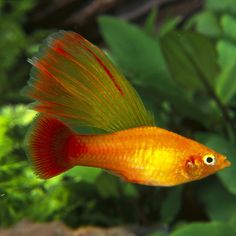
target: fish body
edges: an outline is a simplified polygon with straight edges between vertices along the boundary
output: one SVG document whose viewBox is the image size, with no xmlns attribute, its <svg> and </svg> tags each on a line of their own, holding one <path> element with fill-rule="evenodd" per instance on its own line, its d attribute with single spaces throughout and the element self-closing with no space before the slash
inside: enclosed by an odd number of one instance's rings
<svg viewBox="0 0 236 236">
<path fill-rule="evenodd" d="M 76 135 L 71 138 L 69 149 L 69 156 L 70 162 L 74 165 L 92 166 L 102 168 L 113 172 L 127 181 L 146 185 L 169 186 L 179 183 L 183 183 L 188 182 L 189 178 L 194 178 L 204 177 L 215 171 L 215 166 L 210 166 L 209 170 L 203 174 L 204 167 L 200 169 L 194 174 L 187 168 L 188 161 L 191 161 L 191 153 L 195 154 L 194 158 L 200 157 L 210 153 L 214 153 L 214 151 L 206 148 L 202 145 L 192 140 L 183 137 L 174 133 L 158 127 L 139 127 L 104 135 Z M 225 161 L 225 167 L 229 163 Z M 82 145 L 82 150 L 78 147 Z"/>
<path fill-rule="evenodd" d="M 28 140 L 28 153 L 36 174 L 43 179 L 47 179 L 59 174 L 77 165 L 103 168 L 121 177 L 127 181 L 140 184 L 160 186 L 172 186 L 200 179 L 216 172 L 230 165 L 226 157 L 195 141 L 156 126 L 153 115 L 146 109 L 139 96 L 132 86 L 109 60 L 103 52 L 78 34 L 71 32 L 60 31 L 49 38 L 38 56 L 31 61 L 33 67 L 30 80 L 28 84 L 27 95 L 36 100 L 33 108 L 41 113 L 36 119 L 31 129 Z M 81 135 L 72 130 L 73 125 L 90 126 L 104 130 L 107 134 L 95 135 Z"/>
<path fill-rule="evenodd" d="M 150 126 L 133 128 L 108 134 L 98 135 L 85 135 L 77 134 L 67 127 L 61 122 L 53 118 L 45 117 L 41 117 L 36 127 L 36 136 L 30 141 L 31 153 L 33 158 L 32 162 L 36 169 L 37 174 L 43 178 L 49 178 L 55 175 L 53 171 L 59 169 L 59 173 L 78 165 L 103 168 L 129 182 L 147 185 L 164 186 L 170 186 L 195 180 L 205 177 L 224 167 L 228 166 L 229 164 L 225 157 L 202 145 L 192 140 L 158 127 L 154 127 Z M 214 154 L 218 161 L 213 165 L 206 165 L 202 159 L 206 156 Z M 52 164 L 47 163 L 48 160 L 52 160 Z M 42 163 L 47 164 L 42 167 Z"/>
</svg>

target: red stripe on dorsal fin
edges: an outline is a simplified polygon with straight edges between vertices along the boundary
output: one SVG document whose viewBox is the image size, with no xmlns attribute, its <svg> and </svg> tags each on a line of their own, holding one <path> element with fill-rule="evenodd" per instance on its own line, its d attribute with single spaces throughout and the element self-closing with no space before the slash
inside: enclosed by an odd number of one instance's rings
<svg viewBox="0 0 236 236">
<path fill-rule="evenodd" d="M 116 81 L 115 78 L 111 72 L 105 65 L 99 57 L 93 52 L 88 48 L 85 49 L 88 50 L 94 57 L 97 61 L 102 67 L 107 74 L 110 78 L 114 84 L 117 89 L 118 89 L 122 96 L 123 94 L 124 96 L 124 93 L 121 88 Z"/>
<path fill-rule="evenodd" d="M 68 52 L 64 50 L 63 44 L 59 41 L 55 41 L 52 46 L 53 51 L 54 50 L 59 54 L 65 57 L 69 57 L 68 58 L 71 56 Z"/>
</svg>

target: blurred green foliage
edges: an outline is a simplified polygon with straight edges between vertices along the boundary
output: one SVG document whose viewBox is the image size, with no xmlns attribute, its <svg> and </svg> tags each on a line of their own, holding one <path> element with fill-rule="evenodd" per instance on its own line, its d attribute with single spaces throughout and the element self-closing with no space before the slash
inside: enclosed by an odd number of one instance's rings
<svg viewBox="0 0 236 236">
<path fill-rule="evenodd" d="M 20 93 L 27 81 L 30 67 L 26 62 L 28 57 L 32 57 L 44 37 L 50 33 L 46 30 L 40 29 L 29 34 L 25 32 L 23 25 L 28 13 L 35 4 L 32 0 L 10 1 L 6 14 L 4 1 L 0 1 L 0 27 L 1 31 L 0 46 L 1 50 L 0 81 L 0 197 L 0 226 L 8 226 L 24 218 L 28 218 L 39 221 L 61 220 L 72 226 L 87 224 L 112 225 L 117 224 L 134 224 L 147 225 L 160 223 L 166 225 L 166 231 L 149 234 L 153 236 L 168 235 L 172 236 L 199 235 L 236 235 L 236 170 L 236 81 L 235 77 L 236 67 L 236 0 L 205 0 L 203 9 L 179 26 L 180 18 L 167 19 L 156 33 L 155 24 L 158 13 L 154 10 L 150 13 L 143 28 L 111 17 L 105 16 L 98 18 L 102 35 L 109 49 L 109 55 L 126 76 L 135 86 L 143 98 L 147 106 L 155 113 L 158 125 L 196 139 L 222 153 L 226 154 L 232 163 L 232 167 L 226 169 L 204 180 L 197 182 L 171 188 L 164 188 L 141 186 L 125 183 L 99 169 L 78 167 L 62 175 L 47 181 L 40 180 L 34 175 L 23 150 L 26 133 L 35 114 L 26 105 L 29 101 Z"/>
</svg>

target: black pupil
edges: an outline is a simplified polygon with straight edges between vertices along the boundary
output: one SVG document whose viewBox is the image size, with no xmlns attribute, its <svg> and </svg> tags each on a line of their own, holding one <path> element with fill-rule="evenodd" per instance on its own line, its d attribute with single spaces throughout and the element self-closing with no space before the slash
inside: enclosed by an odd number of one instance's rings
<svg viewBox="0 0 236 236">
<path fill-rule="evenodd" d="M 213 162 L 213 158 L 211 157 L 207 157 L 206 160 L 207 163 L 212 163 Z"/>
</svg>

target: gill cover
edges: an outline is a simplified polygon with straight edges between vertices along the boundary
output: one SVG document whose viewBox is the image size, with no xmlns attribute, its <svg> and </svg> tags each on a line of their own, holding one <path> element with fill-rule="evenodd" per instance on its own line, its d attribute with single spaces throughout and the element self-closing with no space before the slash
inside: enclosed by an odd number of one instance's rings
<svg viewBox="0 0 236 236">
<path fill-rule="evenodd" d="M 36 100 L 33 106 L 35 110 L 54 116 L 68 123 L 74 123 L 77 125 L 89 126 L 99 128 L 109 132 L 112 132 L 138 126 L 154 126 L 154 118 L 145 108 L 140 98 L 132 86 L 116 68 L 102 51 L 78 34 L 73 32 L 60 31 L 52 35 L 47 39 L 37 56 L 31 60 L 33 66 L 30 79 L 26 91 L 27 95 Z"/>
</svg>

